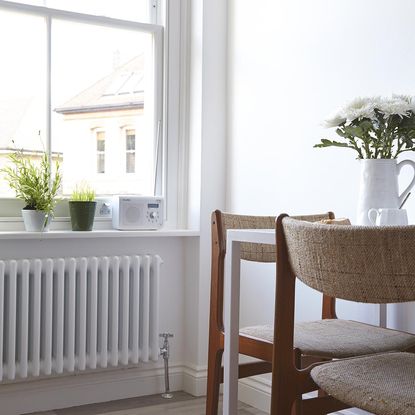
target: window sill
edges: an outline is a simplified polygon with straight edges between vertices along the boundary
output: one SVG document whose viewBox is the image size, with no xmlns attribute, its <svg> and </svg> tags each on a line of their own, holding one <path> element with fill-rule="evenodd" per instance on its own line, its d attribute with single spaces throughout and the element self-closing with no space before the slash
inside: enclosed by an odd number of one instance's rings
<svg viewBox="0 0 415 415">
<path fill-rule="evenodd" d="M 0 240 L 15 239 L 28 240 L 32 239 L 36 240 L 49 239 L 83 239 L 133 237 L 191 237 L 200 236 L 199 230 L 181 229 L 175 228 L 173 224 L 170 224 L 166 221 L 161 229 L 153 230 L 117 230 L 112 228 L 112 221 L 108 218 L 96 217 L 94 223 L 94 229 L 91 231 L 71 231 L 71 225 L 70 218 L 65 217 L 53 218 L 49 232 L 25 232 L 22 217 L 0 217 Z"/>
<path fill-rule="evenodd" d="M 147 238 L 152 237 L 196 237 L 200 235 L 199 231 L 182 229 L 162 229 L 160 230 L 143 230 L 137 231 L 104 230 L 82 231 L 78 232 L 66 230 L 54 230 L 46 232 L 7 231 L 0 231 L 0 240 L 23 239 L 35 239 L 39 240 L 52 239 L 83 239 L 106 238 L 143 237 Z"/>
</svg>

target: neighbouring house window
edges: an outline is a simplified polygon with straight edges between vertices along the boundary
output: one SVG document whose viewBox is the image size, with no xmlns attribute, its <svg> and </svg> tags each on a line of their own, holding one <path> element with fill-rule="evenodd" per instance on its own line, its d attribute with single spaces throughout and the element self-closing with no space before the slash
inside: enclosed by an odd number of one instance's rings
<svg viewBox="0 0 415 415">
<path fill-rule="evenodd" d="M 105 173 L 105 132 L 103 131 L 98 131 L 96 135 L 96 139 L 97 159 L 97 173 Z"/>
<path fill-rule="evenodd" d="M 129 130 L 126 130 L 126 173 L 135 173 L 135 161 L 136 139 L 135 130 L 131 129 L 127 129 Z"/>
<path fill-rule="evenodd" d="M 51 154 L 53 162 L 59 158 L 63 171 L 62 196 L 69 196 L 78 182 L 85 180 L 95 189 L 97 196 L 128 193 L 152 194 L 154 188 L 155 150 L 162 120 L 163 100 L 163 29 L 152 17 L 157 3 L 146 0 L 137 0 L 81 2 L 70 0 L 42 0 L 8 1 L 0 0 L 0 36 L 8 41 L 1 44 L 2 63 L 0 67 L 0 169 L 8 163 L 8 156 L 16 150 L 22 150 L 26 157 L 35 159 L 44 149 Z M 119 140 L 120 125 L 140 126 L 140 147 L 136 149 L 135 129 L 126 129 L 124 140 Z M 0 175 L 0 198 L 15 196 Z M 91 137 L 91 129 L 98 125 L 102 128 Z"/>
</svg>

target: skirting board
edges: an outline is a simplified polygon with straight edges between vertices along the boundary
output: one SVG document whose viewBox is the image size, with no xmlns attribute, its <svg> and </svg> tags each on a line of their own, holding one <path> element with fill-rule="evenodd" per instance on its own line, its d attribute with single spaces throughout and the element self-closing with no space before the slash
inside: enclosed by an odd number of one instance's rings
<svg viewBox="0 0 415 415">
<path fill-rule="evenodd" d="M 188 393 L 194 396 L 200 397 L 206 395 L 207 381 L 207 366 L 195 366 L 190 364 L 186 364 L 183 369 L 183 390 Z"/>
<path fill-rule="evenodd" d="M 17 415 L 30 412 L 45 411 L 87 404 L 155 394 L 164 392 L 164 368 L 145 368 L 127 368 L 112 370 L 97 371 L 67 376 L 51 377 L 22 382 L 0 385 L 1 415 Z M 183 375 L 184 369 L 182 365 L 172 365 L 170 369 L 170 387 L 171 391 L 183 390 Z"/>
<path fill-rule="evenodd" d="M 265 412 L 268 413 L 270 408 L 270 400 L 271 384 L 270 380 L 259 376 L 255 378 L 240 379 L 238 387 L 238 397 L 240 401 Z M 187 364 L 183 368 L 183 390 L 188 393 L 194 396 L 204 396 L 206 393 L 207 377 L 207 368 L 204 366 L 195 366 Z M 369 413 L 353 408 L 348 409 L 337 413 L 340 415 L 370 415 Z"/>
<path fill-rule="evenodd" d="M 259 377 L 257 378 L 247 378 L 239 380 L 238 389 L 238 396 L 239 400 L 258 409 L 268 413 L 270 409 L 270 399 L 271 385 L 269 380 Z"/>
<path fill-rule="evenodd" d="M 24 382 L 20 382 L 0 385 L 1 415 L 18 415 L 31 412 L 44 411 L 88 404 L 162 393 L 164 389 L 164 370 L 160 367 L 139 368 L 129 368 L 98 371 L 67 376 L 51 377 Z M 184 390 L 194 396 L 204 396 L 206 392 L 207 371 L 205 367 L 197 367 L 192 365 L 174 364 L 170 366 L 170 391 Z M 239 382 L 239 399 L 243 402 L 268 413 L 270 402 L 270 382 L 266 379 L 259 377 L 257 378 L 244 379 Z M 341 412 L 342 415 L 361 415 L 367 413 L 353 409 L 349 409 Z"/>
<path fill-rule="evenodd" d="M 270 407 L 270 402 L 271 384 L 270 380 L 260 376 L 259 377 L 240 379 L 238 386 L 238 397 L 240 401 L 254 407 L 267 413 L 269 413 Z M 206 393 L 207 377 L 207 368 L 204 366 L 185 365 L 184 367 L 183 378 L 183 390 L 188 393 L 194 396 L 204 396 Z M 352 408 L 338 412 L 339 415 L 371 415 L 368 413 L 355 408 Z"/>
<path fill-rule="evenodd" d="M 240 401 L 265 412 L 268 413 L 270 408 L 270 400 L 271 384 L 270 380 L 259 376 L 255 378 L 240 379 L 238 387 L 238 397 Z M 204 366 L 195 366 L 187 364 L 187 365 L 183 367 L 183 390 L 188 393 L 194 396 L 204 396 L 206 393 L 207 377 L 207 368 Z M 337 413 L 340 415 L 370 415 L 369 413 L 353 408 L 348 409 Z"/>
</svg>

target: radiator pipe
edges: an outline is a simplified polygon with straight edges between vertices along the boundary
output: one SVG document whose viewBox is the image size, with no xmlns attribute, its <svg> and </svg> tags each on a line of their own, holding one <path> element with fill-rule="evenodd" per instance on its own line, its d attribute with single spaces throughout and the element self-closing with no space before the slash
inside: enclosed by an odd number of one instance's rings
<svg viewBox="0 0 415 415">
<path fill-rule="evenodd" d="M 173 334 L 167 333 L 160 333 L 162 334 L 158 335 L 164 339 L 162 347 L 160 349 L 160 354 L 163 358 L 164 361 L 165 391 L 161 396 L 166 399 L 170 399 L 173 398 L 173 394 L 170 392 L 169 379 L 169 362 L 168 364 L 169 356 L 169 350 L 170 348 L 168 340 L 169 338 L 173 337 Z"/>
</svg>

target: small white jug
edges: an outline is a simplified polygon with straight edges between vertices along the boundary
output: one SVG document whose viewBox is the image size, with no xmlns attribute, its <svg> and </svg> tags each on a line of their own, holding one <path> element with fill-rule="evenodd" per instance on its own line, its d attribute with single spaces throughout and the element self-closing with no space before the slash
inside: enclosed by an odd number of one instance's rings
<svg viewBox="0 0 415 415">
<path fill-rule="evenodd" d="M 408 225 L 407 213 L 405 209 L 385 208 L 377 209 L 373 208 L 368 211 L 368 216 L 369 220 L 372 225 L 383 226 L 397 226 Z"/>
<path fill-rule="evenodd" d="M 364 159 L 359 160 L 361 167 L 361 175 L 357 214 L 357 225 L 370 225 L 371 223 L 368 217 L 368 212 L 370 208 L 398 208 L 402 203 L 405 198 L 415 184 L 415 163 L 411 160 L 405 160 L 398 163 L 396 159 Z M 413 173 L 411 181 L 407 187 L 400 194 L 398 183 L 398 178 L 402 169 L 405 165 L 412 167 Z"/>
</svg>

